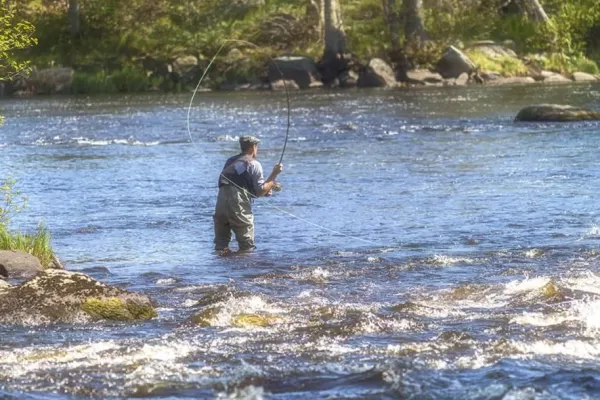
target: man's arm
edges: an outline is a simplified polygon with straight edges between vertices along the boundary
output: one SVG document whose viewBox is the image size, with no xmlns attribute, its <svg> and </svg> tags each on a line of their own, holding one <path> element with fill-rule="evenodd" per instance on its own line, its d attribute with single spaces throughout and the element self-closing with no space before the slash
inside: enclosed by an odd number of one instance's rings
<svg viewBox="0 0 600 400">
<path fill-rule="evenodd" d="M 257 196 L 260 197 L 267 195 L 273 188 L 276 184 L 275 180 L 278 175 L 283 171 L 283 164 L 276 164 L 268 178 L 266 179 L 261 188 L 257 193 Z"/>
</svg>

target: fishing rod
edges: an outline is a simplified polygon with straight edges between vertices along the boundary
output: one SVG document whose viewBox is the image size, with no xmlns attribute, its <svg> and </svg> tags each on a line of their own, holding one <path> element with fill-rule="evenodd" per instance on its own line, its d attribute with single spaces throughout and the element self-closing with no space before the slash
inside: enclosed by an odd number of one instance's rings
<svg viewBox="0 0 600 400">
<path fill-rule="evenodd" d="M 226 39 L 221 45 L 205 69 L 198 82 L 190 100 L 187 116 L 187 125 L 188 133 L 191 140 L 190 117 L 191 109 L 195 97 L 200 87 L 212 65 L 228 43 L 239 43 L 252 46 L 260 50 L 259 46 L 249 41 L 237 39 Z M 288 141 L 291 124 L 291 110 L 289 90 L 282 71 L 272 57 L 266 54 L 272 65 L 274 65 L 281 77 L 285 89 L 287 108 L 287 115 L 286 132 L 283 146 L 279 160 L 279 164 L 282 164 Z M 195 144 L 192 139 L 191 143 Z"/>
<path fill-rule="evenodd" d="M 187 115 L 187 128 L 189 137 L 191 142 L 198 151 L 200 150 L 193 139 L 190 126 L 190 119 L 191 111 L 194 99 L 200 87 L 212 65 L 216 59 L 228 43 L 239 43 L 252 46 L 260 50 L 259 46 L 249 41 L 237 39 L 225 39 L 205 69 L 198 82 L 189 103 Z M 369 244 L 380 246 L 380 244 L 376 242 L 347 234 L 324 226 L 313 222 L 298 216 L 271 203 L 270 199 L 266 198 L 269 207 L 273 208 L 296 219 L 329 232 Z M 289 92 L 283 73 L 275 61 L 268 54 L 266 55 L 277 70 L 282 79 L 286 95 L 287 111 L 286 133 L 282 150 L 279 160 L 279 164 L 282 163 L 287 146 L 291 124 L 291 108 Z M 256 199 L 258 196 L 239 186 L 221 173 L 220 177 L 225 179 L 239 189 L 245 192 L 251 197 Z"/>
</svg>

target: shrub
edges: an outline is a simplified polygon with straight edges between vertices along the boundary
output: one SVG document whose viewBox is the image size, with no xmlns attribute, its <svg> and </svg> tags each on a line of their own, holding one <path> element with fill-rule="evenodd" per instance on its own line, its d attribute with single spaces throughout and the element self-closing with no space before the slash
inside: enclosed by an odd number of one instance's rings
<svg viewBox="0 0 600 400">
<path fill-rule="evenodd" d="M 32 235 L 23 234 L 19 232 L 12 232 L 9 228 L 10 222 L 13 215 L 22 211 L 26 204 L 27 200 L 15 186 L 16 182 L 12 179 L 5 179 L 3 184 L 0 189 L 4 199 L 4 203 L 0 208 L 0 250 L 19 250 L 24 251 L 37 257 L 40 261 L 42 267 L 46 268 L 52 265 L 53 253 L 50 243 L 51 237 L 47 228 L 41 222 L 38 226 L 37 232 Z"/>
</svg>

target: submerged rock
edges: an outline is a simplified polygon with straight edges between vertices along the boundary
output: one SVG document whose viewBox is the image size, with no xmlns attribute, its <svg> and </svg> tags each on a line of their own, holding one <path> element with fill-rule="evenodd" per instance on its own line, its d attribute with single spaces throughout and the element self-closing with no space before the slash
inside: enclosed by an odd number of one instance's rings
<svg viewBox="0 0 600 400">
<path fill-rule="evenodd" d="M 530 106 L 528 106 L 519 111 L 514 121 L 530 121 L 553 122 L 564 122 L 590 120 L 600 120 L 600 112 L 566 105 L 546 104 Z"/>
<path fill-rule="evenodd" d="M 21 251 L 4 250 L 0 252 L 0 275 L 6 272 L 8 278 L 29 278 L 34 276 L 39 272 L 43 270 L 42 266 L 38 258 L 25 252 Z"/>
<path fill-rule="evenodd" d="M 150 299 L 146 296 L 133 293 L 101 283 L 84 274 L 62 270 L 49 269 L 40 273 L 33 278 L 19 285 L 0 291 L 0 323 L 23 324 L 34 324 L 58 322 L 68 323 L 98 320 L 131 321 L 151 319 L 157 315 Z"/>
</svg>

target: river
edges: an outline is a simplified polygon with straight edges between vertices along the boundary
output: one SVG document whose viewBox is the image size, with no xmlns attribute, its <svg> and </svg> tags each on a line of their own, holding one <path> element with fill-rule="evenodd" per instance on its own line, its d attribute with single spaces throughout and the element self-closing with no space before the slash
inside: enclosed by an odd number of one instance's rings
<svg viewBox="0 0 600 400">
<path fill-rule="evenodd" d="M 600 174 L 600 122 L 558 124 L 512 123 L 520 107 L 540 103 L 558 103 L 600 108 L 600 84 L 292 92 L 291 129 L 280 180 L 284 191 L 255 203 L 257 253 L 222 257 L 212 251 L 212 214 L 216 198 L 216 179 L 226 158 L 238 152 L 237 136 L 251 133 L 261 138 L 258 157 L 267 173 L 279 159 L 284 141 L 287 110 L 283 93 L 198 93 L 190 113 L 190 135 L 186 126 L 190 96 L 156 94 L 110 97 L 43 97 L 0 101 L 0 113 L 7 119 L 0 131 L 0 176 L 12 176 L 29 199 L 27 208 L 12 219 L 12 227 L 32 231 L 41 220 L 51 230 L 53 247 L 67 268 L 151 296 L 158 305 L 158 318 L 142 323 L 104 323 L 65 325 L 0 326 L 0 399 L 130 398 L 311 399 L 591 399 L 600 397 L 600 220 L 598 202 Z M 218 310 L 212 327 L 199 327 L 186 322 L 190 316 L 208 306 Z M 256 327 L 239 325 L 236 318 L 246 313 L 268 316 L 270 324 Z"/>
</svg>

